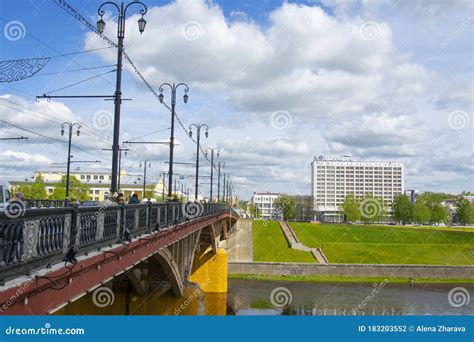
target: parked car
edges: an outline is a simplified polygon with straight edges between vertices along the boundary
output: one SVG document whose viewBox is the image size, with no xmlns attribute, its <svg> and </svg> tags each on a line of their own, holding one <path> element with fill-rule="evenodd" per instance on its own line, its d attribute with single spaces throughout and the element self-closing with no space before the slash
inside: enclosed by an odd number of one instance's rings
<svg viewBox="0 0 474 342">
<path fill-rule="evenodd" d="M 99 206 L 99 202 L 97 201 L 96 201 L 88 200 L 90 201 L 86 201 L 82 202 L 80 206 L 90 207 L 93 206 Z"/>
<path fill-rule="evenodd" d="M 5 182 L 1 182 L 0 185 L 0 211 L 3 211 L 10 201 L 11 199 L 10 187 L 9 183 Z"/>
</svg>

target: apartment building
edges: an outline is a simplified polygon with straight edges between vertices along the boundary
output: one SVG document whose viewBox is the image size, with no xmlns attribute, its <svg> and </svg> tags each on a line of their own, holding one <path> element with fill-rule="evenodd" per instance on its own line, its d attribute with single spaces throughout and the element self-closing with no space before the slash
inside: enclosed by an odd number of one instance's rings
<svg viewBox="0 0 474 342">
<path fill-rule="evenodd" d="M 315 157 L 311 165 L 312 173 L 312 187 L 313 207 L 315 214 L 315 219 L 324 222 L 340 222 L 344 219 L 341 210 L 341 205 L 347 195 L 352 194 L 357 198 L 362 199 L 364 195 L 369 194 L 383 201 L 387 206 L 387 210 L 391 211 L 391 206 L 395 197 L 403 193 L 404 185 L 404 177 L 403 179 L 404 168 L 403 163 L 393 162 L 379 162 L 355 161 L 350 158 L 326 158 L 320 156 Z"/>
</svg>

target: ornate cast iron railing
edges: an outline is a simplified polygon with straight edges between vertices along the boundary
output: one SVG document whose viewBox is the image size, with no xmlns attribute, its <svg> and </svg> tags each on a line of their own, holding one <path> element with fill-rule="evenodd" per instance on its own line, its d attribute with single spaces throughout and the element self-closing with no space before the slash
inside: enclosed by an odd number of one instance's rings
<svg viewBox="0 0 474 342">
<path fill-rule="evenodd" d="M 0 282 L 18 275 L 27 275 L 34 269 L 42 267 L 48 267 L 53 263 L 63 260 L 70 254 L 86 254 L 117 243 L 123 243 L 144 234 L 166 229 L 172 229 L 177 224 L 218 213 L 224 210 L 233 210 L 228 206 L 221 204 L 213 204 L 168 202 L 155 204 L 150 203 L 133 205 L 107 205 L 92 207 L 46 208 L 25 209 L 22 215 L 9 216 L 7 212 L 0 212 Z"/>
</svg>

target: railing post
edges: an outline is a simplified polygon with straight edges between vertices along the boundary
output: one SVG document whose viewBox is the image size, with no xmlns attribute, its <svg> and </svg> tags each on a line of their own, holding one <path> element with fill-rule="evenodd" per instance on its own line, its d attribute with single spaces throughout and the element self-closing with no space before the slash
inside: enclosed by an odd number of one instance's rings
<svg viewBox="0 0 474 342">
<path fill-rule="evenodd" d="M 21 261 L 23 262 L 27 261 L 32 258 L 36 257 L 38 255 L 37 250 L 37 246 L 39 238 L 39 220 L 24 220 L 24 228 L 23 235 L 24 245 L 21 257 Z"/>
<path fill-rule="evenodd" d="M 175 208 L 176 208 L 173 202 L 172 209 L 173 214 L 172 217 L 172 224 L 174 225 L 176 221 L 176 215 Z"/>
<path fill-rule="evenodd" d="M 64 244 L 63 249 L 66 253 L 69 249 L 76 247 L 78 245 L 79 231 L 79 226 L 78 219 L 79 221 L 78 212 L 78 207 L 72 207 L 71 212 L 71 216 L 69 225 L 70 227 L 70 233 L 68 234 L 67 230 L 66 230 L 65 234 L 65 241 L 69 236 L 69 246 L 66 246 L 66 243 Z M 65 220 L 65 230 L 66 228 L 67 229 L 67 220 Z"/>
<path fill-rule="evenodd" d="M 161 223 L 161 208 L 160 204 L 158 204 L 157 209 L 157 224 L 158 228 L 160 227 Z"/>
<path fill-rule="evenodd" d="M 151 228 L 151 216 L 152 212 L 151 211 L 152 209 L 151 202 L 148 202 L 147 205 L 147 209 L 146 214 L 147 212 L 147 218 L 146 222 L 147 226 L 147 231 L 151 233 L 152 229 Z"/>
<path fill-rule="evenodd" d="M 120 211 L 119 215 L 120 219 L 119 226 L 119 238 L 122 239 L 123 239 L 125 231 L 125 209 L 124 211 L 125 206 L 122 204 L 120 204 Z"/>
<path fill-rule="evenodd" d="M 99 211 L 98 215 L 96 215 L 96 220 L 97 228 L 96 233 L 95 242 L 101 241 L 103 237 L 104 233 L 105 221 L 105 214 L 103 211 Z"/>
</svg>

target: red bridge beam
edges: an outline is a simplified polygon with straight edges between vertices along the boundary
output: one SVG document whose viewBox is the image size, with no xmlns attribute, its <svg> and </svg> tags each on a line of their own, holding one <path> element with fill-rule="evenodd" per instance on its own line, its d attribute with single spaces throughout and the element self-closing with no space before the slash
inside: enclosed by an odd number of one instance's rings
<svg viewBox="0 0 474 342">
<path fill-rule="evenodd" d="M 91 253 L 90 257 L 81 257 L 71 270 L 64 266 L 42 275 L 41 277 L 32 278 L 16 285 L 0 291 L 0 315 L 40 315 L 49 314 L 86 294 L 136 265 L 154 254 L 160 249 L 169 245 L 185 237 L 190 234 L 215 222 L 225 219 L 238 219 L 229 212 L 225 212 L 212 216 L 198 219 L 178 225 L 174 229 L 160 231 L 134 240 L 126 245 L 121 245 L 108 250 Z M 47 278 L 53 278 L 55 283 L 60 289 L 56 290 L 51 287 L 52 282 Z"/>
</svg>

